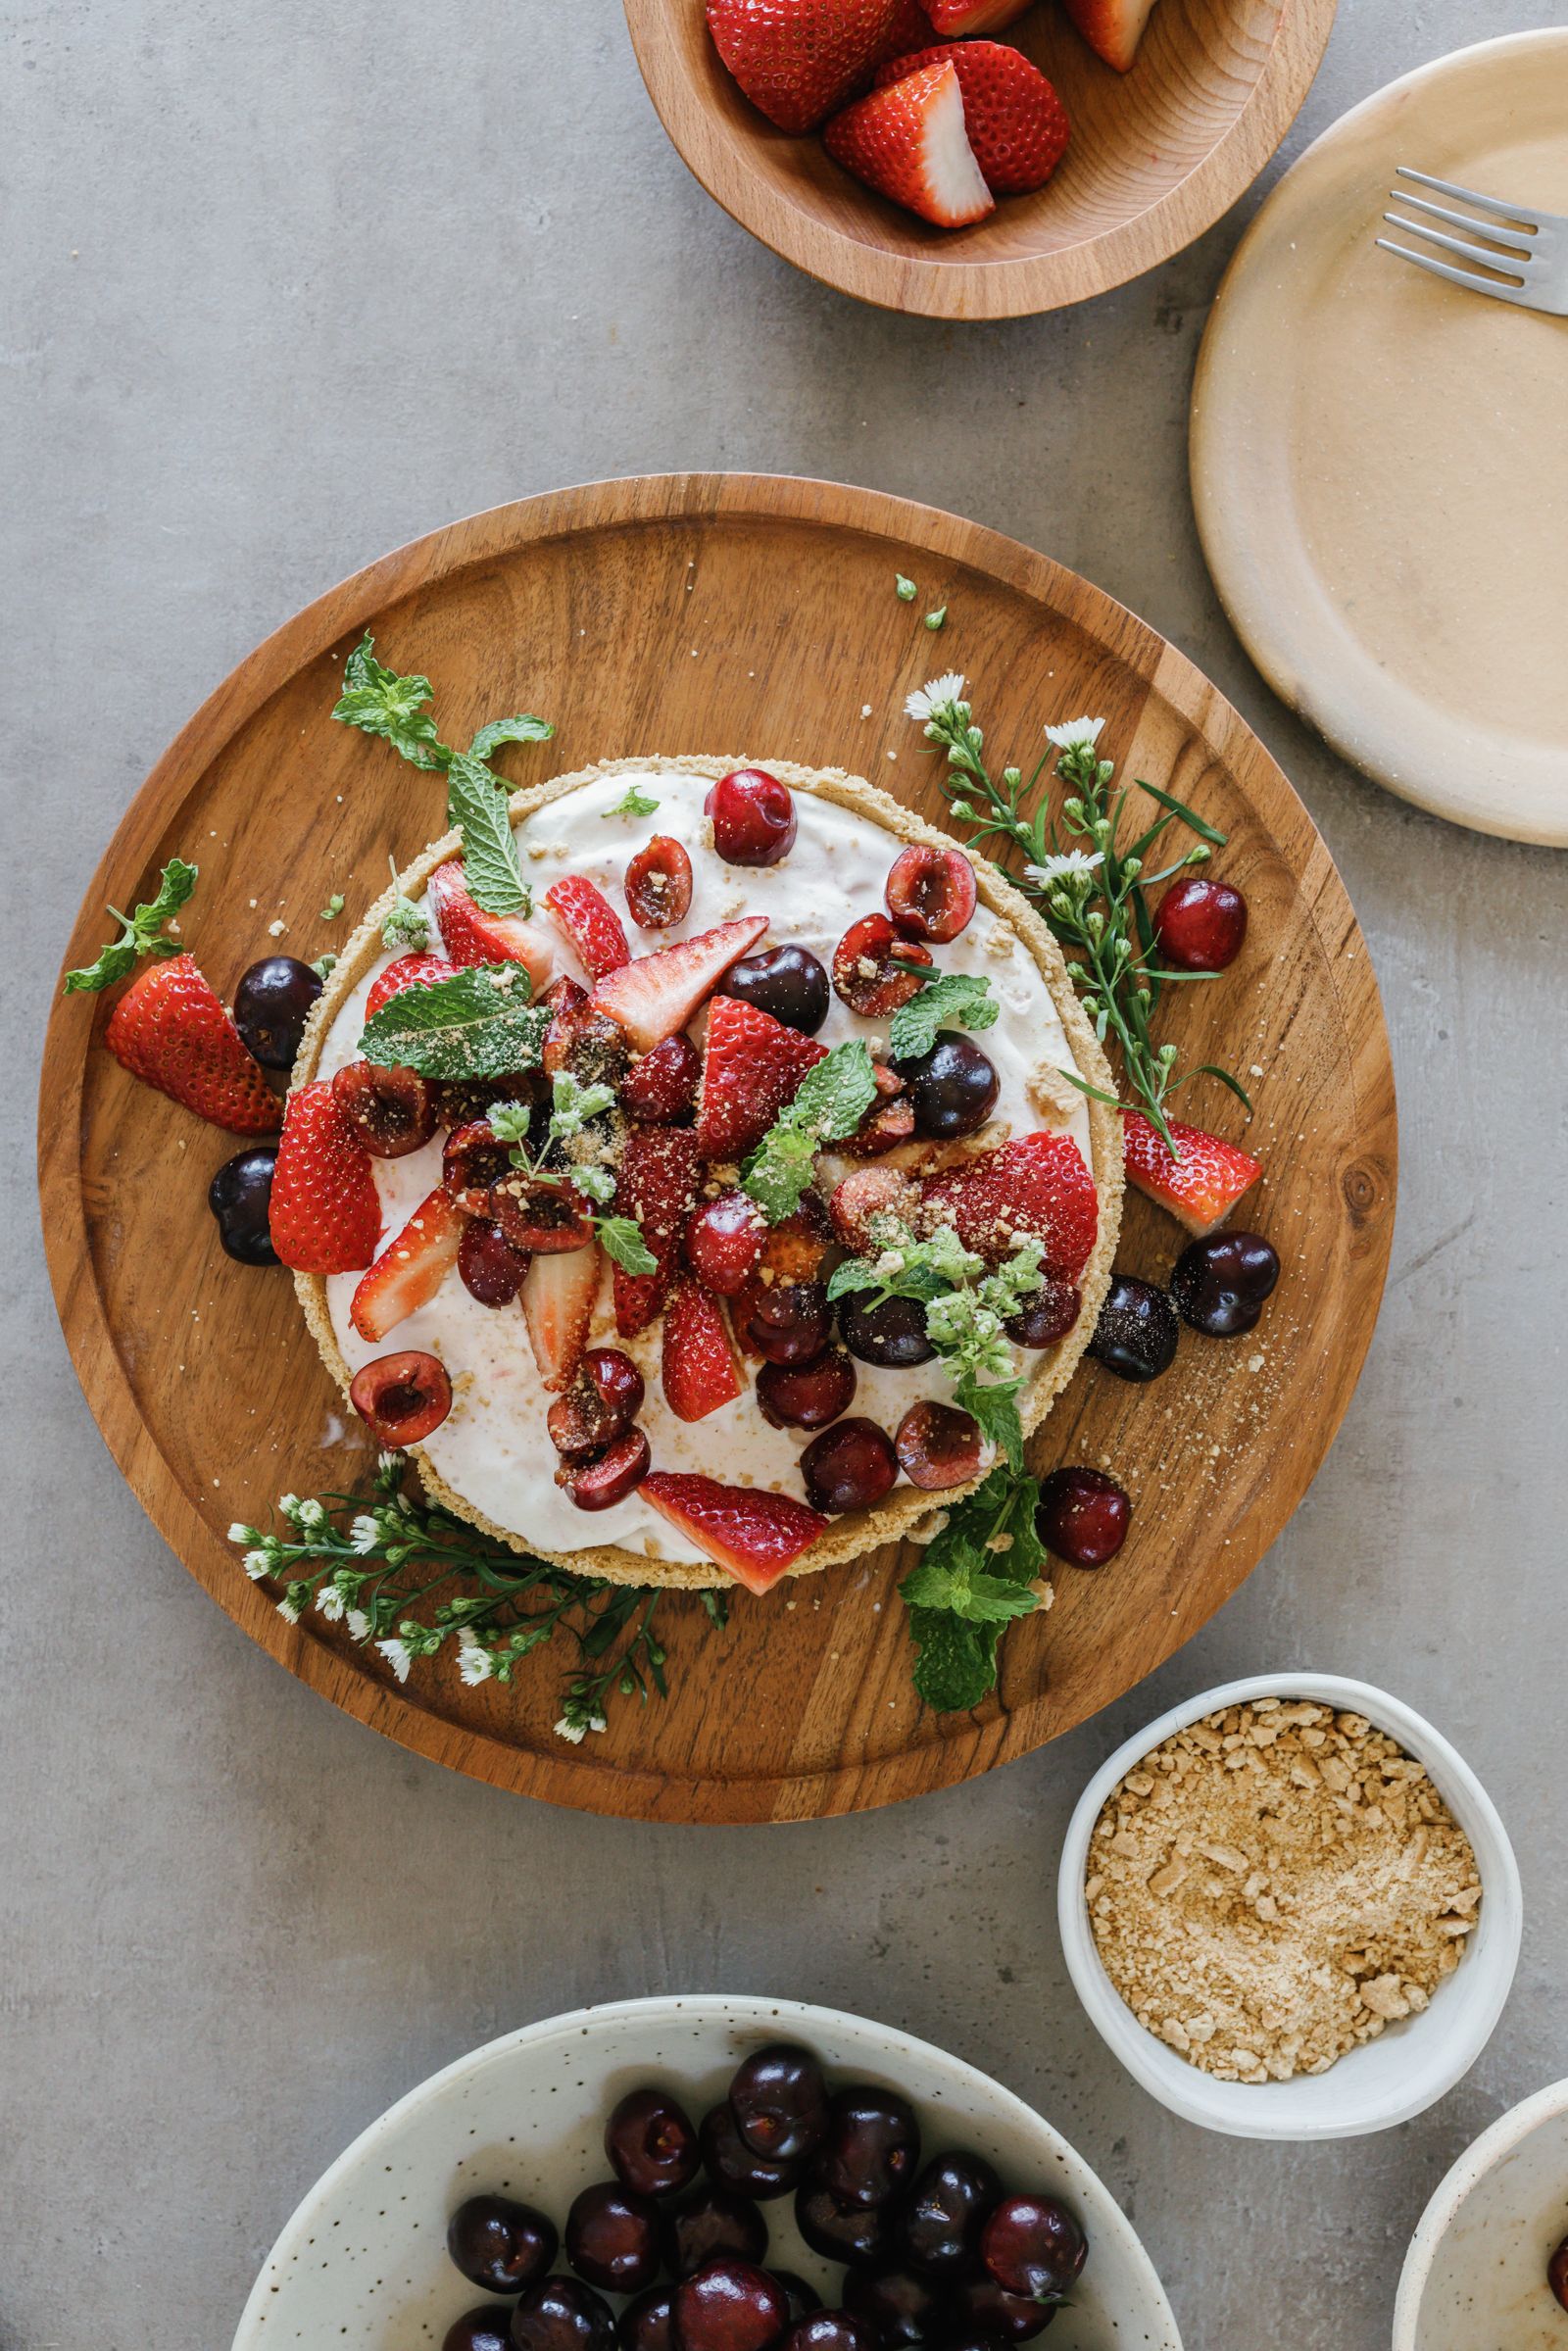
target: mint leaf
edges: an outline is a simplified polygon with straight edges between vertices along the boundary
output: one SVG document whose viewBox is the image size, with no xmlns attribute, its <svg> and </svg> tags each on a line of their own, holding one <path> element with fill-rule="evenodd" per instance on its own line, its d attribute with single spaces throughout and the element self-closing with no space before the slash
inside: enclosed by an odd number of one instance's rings
<svg viewBox="0 0 1568 2351">
<path fill-rule="evenodd" d="M 614 1262 L 630 1274 L 643 1276 L 654 1275 L 658 1270 L 658 1260 L 645 1245 L 639 1224 L 630 1217 L 614 1216 L 596 1220 L 596 1229 L 603 1245 Z"/>
<path fill-rule="evenodd" d="M 448 770 L 448 822 L 462 832 L 466 888 L 483 911 L 498 915 L 532 913 L 531 894 L 522 880 L 515 843 L 510 822 L 506 791 L 487 768 L 467 755 L 452 754 Z"/>
<path fill-rule="evenodd" d="M 899 1588 L 910 1610 L 910 1633 L 920 1653 L 913 1676 L 917 1692 L 938 1711 L 965 1710 L 978 1703 L 995 1682 L 997 1646 L 1004 1624 L 1037 1609 L 1040 1597 L 1030 1589 L 1041 1572 L 1045 1555 L 1033 1523 L 1040 1491 L 1035 1479 L 999 1464 L 973 1495 L 953 1507 L 948 1522 Z"/>
<path fill-rule="evenodd" d="M 914 1690 L 937 1713 L 967 1711 L 978 1705 L 995 1685 L 1001 1627 L 996 1624 L 974 1624 L 946 1611 L 914 1607 L 909 1612 L 909 1631 L 918 1652 L 913 1674 Z"/>
<path fill-rule="evenodd" d="M 1002 1007 L 992 994 L 988 976 L 951 972 L 930 982 L 895 1013 L 889 1032 L 890 1051 L 894 1058 L 914 1058 L 932 1051 L 939 1029 L 953 1026 L 976 1031 L 995 1025 Z"/>
<path fill-rule="evenodd" d="M 743 1187 L 772 1224 L 793 1213 L 812 1179 L 816 1151 L 827 1143 L 853 1133 L 876 1097 L 876 1084 L 869 1053 L 863 1040 L 837 1046 L 808 1072 L 790 1104 L 747 1160 L 743 1170 Z"/>
<path fill-rule="evenodd" d="M 974 1374 L 964 1372 L 955 1384 L 954 1401 L 973 1416 L 987 1439 L 1004 1452 L 1009 1463 L 1016 1471 L 1023 1468 L 1024 1435 L 1016 1398 L 1022 1385 L 1021 1378 L 983 1385 Z"/>
<path fill-rule="evenodd" d="M 528 975 L 520 964 L 474 965 L 431 986 L 406 989 L 388 1001 L 366 1026 L 359 1048 L 363 1057 L 380 1066 L 405 1065 L 432 1078 L 452 1081 L 508 1077 L 536 1065 L 549 1018 L 547 1008 L 530 1004 Z"/>
<path fill-rule="evenodd" d="M 164 866 L 155 900 L 139 904 L 128 918 L 113 906 L 107 910 L 122 926 L 121 937 L 103 947 L 93 964 L 67 972 L 64 992 L 98 992 L 130 973 L 143 954 L 159 959 L 182 953 L 181 942 L 165 934 L 165 926 L 191 898 L 199 868 L 174 857 Z"/>
<path fill-rule="evenodd" d="M 629 787 L 622 800 L 612 808 L 604 812 L 606 817 L 616 816 L 640 817 L 654 813 L 661 804 L 658 799 L 642 793 L 634 785 Z"/>
<path fill-rule="evenodd" d="M 373 637 L 368 630 L 345 662 L 344 690 L 332 713 L 334 719 L 388 742 L 410 762 L 424 770 L 444 768 L 451 756 L 437 738 L 434 718 L 427 707 L 432 696 L 428 679 L 416 673 L 400 675 L 373 659 Z"/>
<path fill-rule="evenodd" d="M 477 761 L 488 761 L 493 752 L 502 745 L 513 742 L 537 743 L 551 739 L 556 731 L 553 723 L 530 713 L 522 713 L 491 722 L 476 732 L 466 757 Z"/>
</svg>

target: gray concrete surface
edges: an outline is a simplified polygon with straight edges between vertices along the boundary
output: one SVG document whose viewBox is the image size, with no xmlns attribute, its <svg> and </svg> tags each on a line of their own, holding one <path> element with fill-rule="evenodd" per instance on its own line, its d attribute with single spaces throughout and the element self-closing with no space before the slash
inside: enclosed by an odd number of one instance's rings
<svg viewBox="0 0 1568 2351">
<path fill-rule="evenodd" d="M 1406 2235 L 1446 2164 L 1502 2107 L 1568 2070 L 1562 1646 L 1565 864 L 1429 821 L 1351 775 L 1271 699 L 1230 636 L 1199 560 L 1184 478 L 1184 412 L 1204 308 L 1256 194 L 1195 248 L 1144 281 L 1068 316 L 967 331 L 863 311 L 778 264 L 710 205 L 668 147 L 640 87 L 614 0 L 230 9 L 203 0 L 13 0 L 4 13 L 0 140 L 0 546 L 8 827 L 3 1420 L 10 1460 L 0 1607 L 0 2341 L 11 2351 L 208 2351 L 224 2344 L 274 2228 L 339 2147 L 400 2090 L 486 2035 L 580 2000 L 664 1986 L 767 1988 L 875 2011 L 949 2044 L 1037 2100 L 1114 2184 L 1166 2278 L 1193 2351 L 1381 2351 Z M 1233 1604 L 1150 1685 L 1059 1745 L 984 1782 L 895 1812 L 792 1832 L 653 1832 L 518 1802 L 412 1760 L 299 1689 L 221 1618 L 153 1534 L 101 1447 L 58 1337 L 36 1242 L 28 1127 L 37 1047 L 64 928 L 119 811 L 177 723 L 252 643 L 321 587 L 400 540 L 498 500 L 582 477 L 691 465 L 817 472 L 928 498 L 1023 537 L 1085 571 L 1175 638 L 1234 697 L 1296 778 L 1336 853 L 1374 948 L 1401 1082 L 1404 1170 L 1394 1276 L 1370 1362 L 1337 1448 L 1291 1529 Z M 1518 1986 L 1487 2057 L 1437 2111 L 1382 2139 L 1301 2150 L 1232 2145 L 1176 2124 L 1116 2071 L 1066 1987 L 1051 1911 L 1054 1855 L 1072 1796 L 1108 1746 L 1179 1693 L 1274 1660 L 1362 1673 L 1427 1708 L 1482 1772 L 1516 1838 L 1529 1913 Z M 1393 73 L 1483 33 L 1560 20 L 1559 0 L 1348 0 L 1288 153 Z"/>
</svg>

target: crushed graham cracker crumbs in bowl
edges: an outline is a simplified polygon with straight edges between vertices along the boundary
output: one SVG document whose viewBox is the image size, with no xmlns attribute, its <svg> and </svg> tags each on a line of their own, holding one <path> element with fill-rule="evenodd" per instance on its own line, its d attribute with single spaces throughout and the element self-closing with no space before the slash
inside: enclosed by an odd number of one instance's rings
<svg viewBox="0 0 1568 2351">
<path fill-rule="evenodd" d="M 1517 1870 L 1502 1825 L 1473 1773 L 1434 1728 L 1389 1693 L 1334 1677 L 1258 1677 L 1201 1694 L 1152 1725 L 1109 1759 L 1078 1802 L 1064 1846 L 1057 1905 L 1069 1974 L 1102 2036 L 1147 2089 L 1186 2118 L 1236 2135 L 1304 2139 L 1357 2134 L 1409 2119 L 1450 2088 L 1484 2047 L 1507 1995 L 1518 1954 L 1522 1912 Z"/>
</svg>

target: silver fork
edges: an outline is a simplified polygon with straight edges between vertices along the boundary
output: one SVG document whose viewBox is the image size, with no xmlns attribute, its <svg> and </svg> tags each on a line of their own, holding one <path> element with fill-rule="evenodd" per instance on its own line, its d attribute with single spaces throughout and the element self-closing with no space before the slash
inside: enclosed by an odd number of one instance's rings
<svg viewBox="0 0 1568 2351">
<path fill-rule="evenodd" d="M 1425 217 L 1415 220 L 1388 211 L 1383 219 L 1402 230 L 1497 275 L 1456 268 L 1426 251 L 1416 251 L 1379 236 L 1377 246 L 1466 289 L 1551 315 L 1568 316 L 1568 220 L 1473 191 L 1405 167 L 1396 167 L 1396 175 L 1481 211 L 1481 220 L 1400 189 L 1391 191 L 1390 200 Z M 1490 240 L 1485 246 L 1427 225 L 1427 220 L 1446 222 L 1475 238 Z"/>
</svg>

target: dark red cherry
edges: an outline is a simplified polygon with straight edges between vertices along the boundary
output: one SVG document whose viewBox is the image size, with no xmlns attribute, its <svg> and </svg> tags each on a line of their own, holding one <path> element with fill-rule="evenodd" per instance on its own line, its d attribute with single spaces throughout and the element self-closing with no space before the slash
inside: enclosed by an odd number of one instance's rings
<svg viewBox="0 0 1568 2351">
<path fill-rule="evenodd" d="M 235 991 L 232 1015 L 250 1054 L 266 1068 L 289 1069 L 295 1060 L 307 1019 L 322 990 L 322 979 L 309 964 L 287 955 L 272 955 L 252 964 L 242 976 Z"/>
<path fill-rule="evenodd" d="M 567 2213 L 564 2236 L 565 2255 L 572 2268 L 590 2284 L 606 2292 L 636 2294 L 652 2285 L 662 2266 L 660 2214 L 654 2200 L 626 2187 L 618 2180 L 593 2184 L 577 2194 Z"/>
<path fill-rule="evenodd" d="M 931 1050 L 920 1056 L 896 1059 L 893 1067 L 906 1083 L 914 1114 L 915 1133 L 928 1140 L 953 1141 L 972 1134 L 989 1119 L 1000 1094 L 1000 1080 L 995 1065 L 977 1044 L 957 1031 L 940 1031 Z"/>
<path fill-rule="evenodd" d="M 1084 2267 L 1088 2247 L 1081 2228 L 1064 2205 L 1050 2195 L 1014 2194 L 997 2204 L 985 2224 L 979 2246 L 986 2271 L 1004 2291 L 1042 2303 L 1063 2297 Z"/>
<path fill-rule="evenodd" d="M 838 1301 L 839 1323 L 844 1345 L 858 1358 L 880 1368 L 906 1369 L 932 1359 L 936 1351 L 927 1336 L 924 1305 L 916 1299 L 894 1298 L 869 1305 L 860 1294 L 849 1293 Z"/>
<path fill-rule="evenodd" d="M 683 2108 L 666 2092 L 650 2086 L 629 2091 L 612 2110 L 605 2130 L 605 2150 L 613 2170 L 626 2186 L 642 2195 L 658 2197 L 681 2190 L 695 2178 L 701 2161 L 697 2133 Z"/>
<path fill-rule="evenodd" d="M 477 1118 L 452 1130 L 443 1147 L 442 1185 L 457 1205 L 472 1216 L 489 1218 L 491 1188 L 512 1169 L 511 1147 L 496 1135 L 486 1118 Z"/>
<path fill-rule="evenodd" d="M 817 2309 L 791 2327 L 779 2351 L 878 2351 L 880 2337 L 868 2320 L 846 2309 Z"/>
<path fill-rule="evenodd" d="M 331 1081 L 333 1096 L 364 1148 L 375 1158 L 394 1159 L 410 1154 L 429 1140 L 436 1128 L 436 1097 L 430 1081 L 412 1068 L 383 1066 L 359 1059 L 337 1070 Z"/>
<path fill-rule="evenodd" d="M 1081 1293 L 1075 1286 L 1050 1276 L 1017 1313 L 1005 1319 L 1003 1327 L 1007 1337 L 1017 1345 L 1038 1350 L 1056 1344 L 1075 1326 L 1082 1306 Z"/>
<path fill-rule="evenodd" d="M 802 1364 L 763 1363 L 756 1380 L 756 1398 L 762 1417 L 772 1426 L 815 1430 L 824 1428 L 847 1411 L 856 1395 L 857 1377 L 853 1361 L 841 1348 L 828 1347 Z"/>
<path fill-rule="evenodd" d="M 767 1225 L 757 1205 L 746 1193 L 735 1188 L 696 1208 L 688 1221 L 684 1243 L 687 1259 L 704 1284 L 717 1296 L 735 1297 L 755 1272 L 767 1238 Z"/>
<path fill-rule="evenodd" d="M 979 2275 L 963 2278 L 952 2288 L 948 2319 L 956 2340 L 977 2337 L 989 2343 L 1011 2343 L 1029 2340 L 1043 2331 L 1055 2316 L 1055 2307 L 1007 2293 L 983 2270 Z"/>
<path fill-rule="evenodd" d="M 808 2183 L 798 2192 L 794 2209 L 797 2229 L 808 2246 L 825 2260 L 854 2266 L 886 2264 L 896 2258 L 894 2235 L 897 2205 L 866 2206 L 844 2203 L 819 2183 Z"/>
<path fill-rule="evenodd" d="M 973 866 L 962 852 L 922 844 L 908 847 L 894 860 L 885 888 L 885 904 L 896 928 L 903 938 L 947 943 L 957 937 L 972 918 L 976 903 L 976 881 Z"/>
<path fill-rule="evenodd" d="M 653 1124 L 671 1124 L 684 1117 L 695 1106 L 702 1073 L 702 1056 L 685 1032 L 675 1032 L 628 1066 L 620 1085 L 620 1105 L 628 1114 Z"/>
<path fill-rule="evenodd" d="M 747 2196 L 716 2184 L 693 2188 L 670 2213 L 665 2231 L 665 2264 L 677 2278 L 685 2278 L 713 2259 L 732 2256 L 746 2263 L 760 2264 L 765 2256 L 768 2240 L 767 2223 L 758 2205 Z"/>
<path fill-rule="evenodd" d="M 590 1203 L 567 1183 L 545 1183 L 514 1167 L 493 1185 L 489 1195 L 489 1213 L 514 1248 L 536 1254 L 570 1253 L 589 1245 L 594 1238 Z"/>
<path fill-rule="evenodd" d="M 894 1441 L 900 1467 L 912 1484 L 926 1491 L 942 1491 L 961 1484 L 977 1475 L 981 1464 L 982 1437 L 978 1422 L 963 1409 L 924 1398 L 909 1407 L 901 1420 Z"/>
<path fill-rule="evenodd" d="M 927 947 L 902 939 L 884 914 L 865 915 L 852 925 L 839 942 L 832 960 L 832 988 L 853 1012 L 863 1017 L 885 1017 L 908 1003 L 924 984 L 919 967 L 930 971 L 934 961 Z"/>
<path fill-rule="evenodd" d="M 899 2092 L 867 2084 L 854 2084 L 839 2091 L 831 2101 L 829 2131 L 814 2168 L 817 2180 L 844 2203 L 875 2206 L 886 2203 L 910 2183 L 919 2164 L 920 2131 L 912 2107 Z M 843 1428 L 870 1427 L 869 1423 L 846 1423 Z"/>
<path fill-rule="evenodd" d="M 893 1488 L 898 1479 L 898 1461 L 892 1442 L 878 1424 L 868 1418 L 853 1417 L 841 1420 L 812 1439 L 801 1455 L 801 1468 L 808 1499 L 813 1508 L 831 1514 L 875 1507 Z"/>
<path fill-rule="evenodd" d="M 704 2164 L 710 2176 L 721 2184 L 762 2202 L 791 2192 L 800 2180 L 802 2163 L 756 2155 L 742 2137 L 728 2101 L 721 2101 L 705 2115 L 700 2133 Z"/>
<path fill-rule="evenodd" d="M 1043 1479 L 1035 1522 L 1040 1539 L 1054 1554 L 1079 1567 L 1098 1568 L 1116 1555 L 1125 1541 L 1133 1507 L 1125 1491 L 1105 1473 L 1087 1467 L 1062 1467 Z"/>
<path fill-rule="evenodd" d="M 515 1249 L 497 1225 L 485 1218 L 473 1218 L 466 1225 L 459 1244 L 458 1270 L 464 1285 L 479 1303 L 495 1309 L 508 1305 L 516 1298 L 530 1263 L 529 1253 Z"/>
<path fill-rule="evenodd" d="M 1168 1369 L 1175 1356 L 1179 1335 L 1178 1319 L 1168 1294 L 1153 1285 L 1128 1276 L 1114 1275 L 1107 1290 L 1088 1350 L 1093 1357 L 1121 1379 L 1140 1384 L 1151 1382 Z"/>
<path fill-rule="evenodd" d="M 808 2282 L 794 2272 L 773 2268 L 770 2274 L 786 2298 L 789 2323 L 792 2328 L 802 2320 L 821 2308 L 821 2297 Z"/>
<path fill-rule="evenodd" d="M 1546 2268 L 1546 2282 L 1554 2298 L 1564 2310 L 1568 2310 L 1568 2237 L 1564 2237 L 1549 2257 Z"/>
<path fill-rule="evenodd" d="M 690 857 L 683 845 L 668 835 L 656 835 L 627 864 L 624 886 L 628 908 L 638 927 L 656 930 L 682 922 L 691 907 L 693 875 Z"/>
<path fill-rule="evenodd" d="M 765 2270 L 728 2256 L 711 2261 L 679 2283 L 675 2296 L 675 2328 L 682 2351 L 767 2351 L 785 2329 L 789 2314 L 785 2295 Z"/>
<path fill-rule="evenodd" d="M 511 2303 L 485 2305 L 469 2311 L 454 2322 L 442 2340 L 442 2351 L 510 2351 L 512 2307 Z"/>
<path fill-rule="evenodd" d="M 726 863 L 747 867 L 769 867 L 787 857 L 798 832 L 792 792 L 778 779 L 760 768 L 732 770 L 712 787 L 705 801 L 705 812 L 712 818 L 714 851 Z"/>
<path fill-rule="evenodd" d="M 833 1231 L 844 1245 L 858 1253 L 875 1253 L 874 1219 L 891 1216 L 907 1223 L 910 1210 L 917 1204 L 917 1191 L 907 1174 L 900 1167 L 873 1164 L 854 1170 L 835 1188 L 828 1204 Z"/>
<path fill-rule="evenodd" d="M 673 2325 L 673 2288 L 657 2285 L 629 2302 L 619 2315 L 615 2325 L 620 2351 L 678 2351 Z"/>
<path fill-rule="evenodd" d="M 909 2268 L 894 2268 L 851 2271 L 846 2277 L 844 2290 L 846 2307 L 853 2315 L 867 2322 L 884 2351 L 910 2351 L 908 2347 L 939 2338 L 944 2329 L 945 2308 L 938 2286 Z"/>
<path fill-rule="evenodd" d="M 769 2043 L 749 2055 L 736 2071 L 729 2087 L 729 2100 L 742 2138 L 755 2153 L 785 2162 L 803 2159 L 814 2153 L 828 2133 L 830 2115 L 827 2089 L 820 2066 L 812 2052 L 798 2043 Z"/>
<path fill-rule="evenodd" d="M 255 1266 L 274 1266 L 280 1262 L 271 1245 L 270 1226 L 270 1200 L 277 1153 L 276 1145 L 251 1147 L 222 1163 L 209 1185 L 208 1204 L 218 1223 L 220 1246 L 236 1261 Z"/>
<path fill-rule="evenodd" d="M 452 2215 L 447 2229 L 447 2249 L 456 2267 L 471 2282 L 494 2293 L 516 2293 L 544 2277 L 556 2255 L 559 2234 L 553 2222 L 536 2208 L 501 2195 L 477 2195 L 463 2202 Z"/>
<path fill-rule="evenodd" d="M 1278 1280 L 1281 1263 L 1272 1246 L 1255 1232 L 1221 1232 L 1190 1243 L 1182 1252 L 1171 1277 L 1171 1292 L 1182 1318 L 1205 1336 L 1224 1338 L 1240 1335 L 1253 1328 Z"/>
<path fill-rule="evenodd" d="M 980 2233 L 987 2214 L 1003 2193 L 999 2175 L 985 2159 L 969 2152 L 948 2150 L 933 2157 L 921 2171 L 900 2218 L 898 2232 L 903 2256 L 924 2276 L 947 2282 L 971 2271 L 978 2261 Z"/>
<path fill-rule="evenodd" d="M 734 997 L 762 1010 L 803 1034 L 814 1035 L 827 1015 L 831 995 L 827 971 L 817 956 L 799 945 L 787 944 L 761 950 L 737 961 L 717 984 L 714 993 Z"/>
<path fill-rule="evenodd" d="M 814 1281 L 779 1284 L 760 1291 L 745 1323 L 744 1337 L 769 1363 L 792 1364 L 805 1362 L 821 1351 L 830 1334 L 832 1317 L 824 1284 Z"/>
<path fill-rule="evenodd" d="M 528 2289 L 514 2307 L 512 2320 L 512 2342 L 515 2351 L 617 2351 L 614 2324 L 610 2308 L 592 2287 L 568 2276 L 551 2276 Z"/>
<path fill-rule="evenodd" d="M 616 1439 L 606 1450 L 585 1462 L 564 1461 L 555 1474 L 555 1483 L 565 1492 L 576 1507 L 590 1513 L 610 1508 L 624 1500 L 641 1483 L 651 1467 L 651 1448 L 644 1430 L 635 1426 Z"/>
<path fill-rule="evenodd" d="M 1246 939 L 1249 912 L 1244 896 L 1229 884 L 1207 878 L 1188 877 L 1172 882 L 1153 912 L 1157 961 L 1162 959 L 1166 966 L 1185 972 L 1224 970 L 1236 959 Z"/>
<path fill-rule="evenodd" d="M 364 1366 L 352 1380 L 349 1398 L 383 1445 L 398 1448 L 419 1444 L 444 1422 L 451 1410 L 453 1395 L 450 1377 L 439 1358 L 422 1350 L 401 1350 L 376 1358 Z"/>
</svg>

